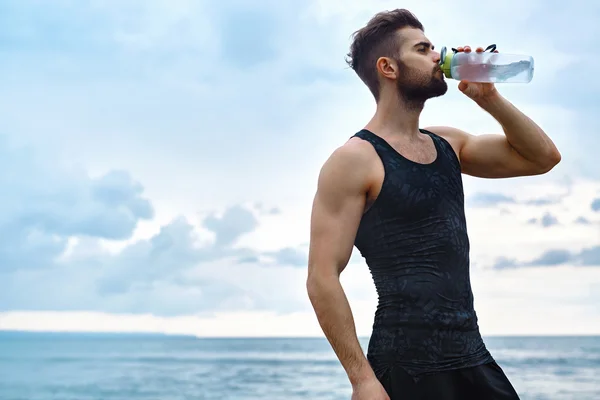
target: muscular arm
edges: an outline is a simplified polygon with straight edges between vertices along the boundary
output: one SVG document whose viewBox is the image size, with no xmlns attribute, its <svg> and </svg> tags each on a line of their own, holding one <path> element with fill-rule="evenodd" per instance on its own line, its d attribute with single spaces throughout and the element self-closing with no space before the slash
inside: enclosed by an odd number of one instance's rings
<svg viewBox="0 0 600 400">
<path fill-rule="evenodd" d="M 308 294 L 321 327 L 353 385 L 374 378 L 374 374 L 364 354 L 357 337 L 353 315 L 339 278 L 350 258 L 357 229 L 364 209 L 368 183 L 365 155 L 360 148 L 360 144 L 352 141 L 336 150 L 322 168 L 318 182 L 318 188 L 313 202 L 307 285 Z"/>
<path fill-rule="evenodd" d="M 503 128 L 504 135 L 497 135 L 491 134 L 475 136 L 455 128 L 445 127 L 432 127 L 427 129 L 448 139 L 458 152 L 463 172 L 469 175 L 488 178 L 502 178 L 543 174 L 549 171 L 560 162 L 561 156 L 558 150 L 552 141 L 539 126 L 502 96 L 497 94 L 490 98 L 477 102 L 480 106 L 497 120 Z"/>
</svg>

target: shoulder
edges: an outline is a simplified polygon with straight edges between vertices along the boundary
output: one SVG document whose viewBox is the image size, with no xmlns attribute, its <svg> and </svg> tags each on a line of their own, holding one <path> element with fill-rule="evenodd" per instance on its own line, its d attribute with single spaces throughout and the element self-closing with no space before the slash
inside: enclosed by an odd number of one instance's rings
<svg viewBox="0 0 600 400">
<path fill-rule="evenodd" d="M 423 129 L 436 135 L 442 138 L 448 142 L 453 149 L 459 159 L 461 151 L 467 141 L 472 135 L 462 130 L 453 127 L 445 126 L 430 126 Z"/>
<path fill-rule="evenodd" d="M 372 158 L 375 153 L 372 145 L 367 141 L 357 137 L 353 137 L 333 151 L 328 160 L 333 162 L 353 164 L 354 163 L 367 161 Z"/>
<path fill-rule="evenodd" d="M 344 167 L 345 170 L 351 170 L 355 172 L 364 171 L 369 164 L 373 162 L 377 154 L 371 143 L 357 137 L 352 137 L 345 143 L 334 150 L 329 157 L 323 166 L 323 169 L 330 167 Z"/>
<path fill-rule="evenodd" d="M 369 184 L 377 154 L 370 143 L 362 139 L 356 137 L 352 137 L 345 143 L 334 150 L 330 155 L 321 168 L 319 179 L 319 186 L 327 185 L 340 187 L 367 188 Z"/>
</svg>

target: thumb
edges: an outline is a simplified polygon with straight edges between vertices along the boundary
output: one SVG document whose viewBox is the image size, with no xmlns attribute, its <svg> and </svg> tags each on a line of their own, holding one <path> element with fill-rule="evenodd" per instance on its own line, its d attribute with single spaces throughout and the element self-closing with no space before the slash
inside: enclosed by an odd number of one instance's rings
<svg viewBox="0 0 600 400">
<path fill-rule="evenodd" d="M 458 88 L 461 92 L 464 92 L 468 87 L 469 86 L 468 81 L 464 80 L 460 81 Z"/>
</svg>

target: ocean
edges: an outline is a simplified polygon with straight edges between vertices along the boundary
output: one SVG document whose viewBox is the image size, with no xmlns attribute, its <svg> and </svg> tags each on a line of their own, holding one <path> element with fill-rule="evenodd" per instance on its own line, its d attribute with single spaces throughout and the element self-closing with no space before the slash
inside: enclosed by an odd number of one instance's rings
<svg viewBox="0 0 600 400">
<path fill-rule="evenodd" d="M 0 332 L 0 400 L 219 400 L 282 399 L 349 400 L 351 391 L 345 374 L 325 339 L 271 339 L 204 339 L 188 337 L 150 335 L 84 334 Z M 513 383 L 523 400 L 600 400 L 600 337 L 486 337 L 486 344 Z M 362 342 L 365 349 L 368 339 L 364 338 Z"/>
</svg>

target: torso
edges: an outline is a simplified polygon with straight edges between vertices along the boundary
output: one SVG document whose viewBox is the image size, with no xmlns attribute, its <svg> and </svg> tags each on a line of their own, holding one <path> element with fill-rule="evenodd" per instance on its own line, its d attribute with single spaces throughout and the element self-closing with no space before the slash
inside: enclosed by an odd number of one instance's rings
<svg viewBox="0 0 600 400">
<path fill-rule="evenodd" d="M 376 373 L 380 374 L 393 365 L 402 367 L 412 375 L 460 367 L 474 366 L 492 360 L 479 334 L 469 277 L 469 243 L 464 212 L 464 199 L 460 163 L 454 148 L 448 141 L 430 132 L 423 131 L 420 142 L 412 143 L 386 140 L 364 129 L 351 140 L 360 140 L 372 156 L 372 162 L 368 162 L 370 186 L 366 194 L 367 203 L 354 243 L 366 260 L 373 277 L 379 298 L 368 354 Z"/>
</svg>

